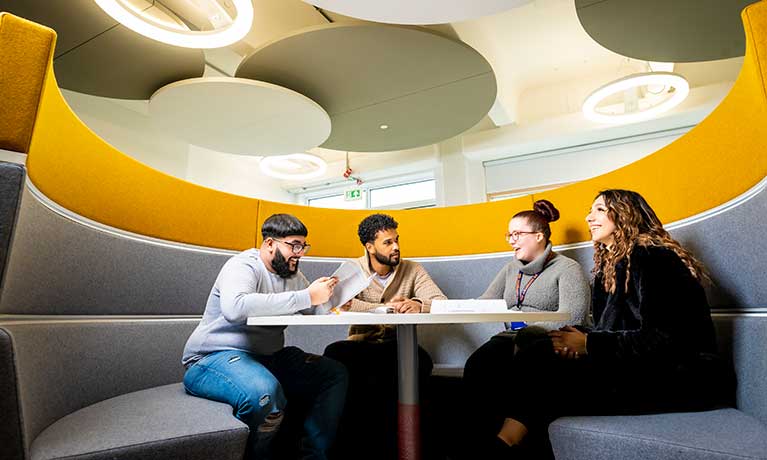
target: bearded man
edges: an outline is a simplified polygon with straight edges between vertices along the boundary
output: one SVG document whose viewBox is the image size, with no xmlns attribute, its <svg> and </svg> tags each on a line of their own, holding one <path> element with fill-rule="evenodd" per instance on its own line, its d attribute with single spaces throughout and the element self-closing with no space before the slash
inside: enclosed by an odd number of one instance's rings
<svg viewBox="0 0 767 460">
<path fill-rule="evenodd" d="M 347 386 L 347 374 L 343 366 L 334 360 L 304 352 L 297 347 L 284 347 L 284 326 L 246 326 L 248 316 L 313 314 L 315 307 L 328 301 L 337 282 L 336 278 L 322 277 L 310 284 L 298 268 L 300 258 L 311 248 L 306 242 L 308 230 L 296 217 L 286 214 L 275 214 L 266 219 L 261 229 L 263 240 L 260 249 L 249 249 L 230 258 L 222 268 L 209 295 L 203 318 L 186 343 L 181 363 L 187 368 L 183 384 L 188 394 L 232 405 L 234 416 L 249 426 L 250 431 L 245 459 L 278 459 L 297 456 L 277 451 L 274 447 L 290 444 L 273 442 L 285 426 L 301 427 L 300 459 L 326 460 L 328 449 L 334 440 L 339 419 L 342 413 Z"/>
</svg>

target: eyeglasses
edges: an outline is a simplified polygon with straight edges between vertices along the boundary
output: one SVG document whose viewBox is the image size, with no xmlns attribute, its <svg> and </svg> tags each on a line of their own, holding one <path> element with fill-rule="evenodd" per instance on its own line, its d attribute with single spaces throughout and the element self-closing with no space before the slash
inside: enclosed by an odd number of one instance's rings
<svg viewBox="0 0 767 460">
<path fill-rule="evenodd" d="M 527 231 L 514 231 L 512 232 L 508 232 L 505 234 L 505 238 L 507 242 L 514 242 L 518 241 L 521 235 L 528 234 L 532 234 L 539 233 L 541 232 Z"/>
<path fill-rule="evenodd" d="M 291 247 L 292 253 L 297 255 L 303 252 L 305 254 L 310 250 L 311 246 L 310 244 L 292 243 L 276 239 L 273 240 L 287 245 Z"/>
</svg>

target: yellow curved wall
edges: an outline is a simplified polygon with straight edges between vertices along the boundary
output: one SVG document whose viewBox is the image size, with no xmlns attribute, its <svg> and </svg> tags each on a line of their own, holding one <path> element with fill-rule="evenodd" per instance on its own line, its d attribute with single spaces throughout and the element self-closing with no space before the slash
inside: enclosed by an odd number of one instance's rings
<svg viewBox="0 0 767 460">
<path fill-rule="evenodd" d="M 563 218 L 552 225 L 554 241 L 559 244 L 588 240 L 583 218 L 597 190 L 605 188 L 626 188 L 636 190 L 645 195 L 665 222 L 686 218 L 716 206 L 742 193 L 767 175 L 767 158 L 765 144 L 767 137 L 767 83 L 763 71 L 767 66 L 767 0 L 746 7 L 742 15 L 747 36 L 747 51 L 742 71 L 731 92 L 718 108 L 697 127 L 669 146 L 633 164 L 596 178 L 538 195 L 499 202 L 445 208 L 390 212 L 399 222 L 403 248 L 408 257 L 487 253 L 509 250 L 502 236 L 510 214 L 529 208 L 533 200 L 546 197 L 559 207 Z M 218 248 L 243 249 L 261 241 L 256 232 L 264 219 L 275 212 L 288 212 L 296 215 L 307 224 L 314 249 L 310 255 L 352 257 L 362 253 L 356 234 L 357 222 L 370 212 L 312 208 L 250 199 L 199 187 L 149 168 L 114 149 L 89 130 L 67 106 L 55 82 L 53 72 L 49 70 L 31 143 L 28 160 L 29 175 L 37 187 L 50 198 L 76 213 L 111 226 L 162 239 Z"/>
</svg>

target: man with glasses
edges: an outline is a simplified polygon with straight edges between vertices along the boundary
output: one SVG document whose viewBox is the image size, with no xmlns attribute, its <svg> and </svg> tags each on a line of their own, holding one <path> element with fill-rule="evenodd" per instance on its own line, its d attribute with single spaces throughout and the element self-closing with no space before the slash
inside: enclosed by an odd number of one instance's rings
<svg viewBox="0 0 767 460">
<path fill-rule="evenodd" d="M 266 219 L 261 230 L 264 241 L 259 249 L 249 249 L 229 259 L 222 268 L 213 286 L 201 321 L 186 343 L 182 361 L 187 370 L 184 379 L 185 390 L 192 395 L 232 405 L 234 415 L 250 427 L 246 457 L 250 459 L 295 458 L 295 453 L 278 451 L 277 444 L 290 450 L 291 442 L 275 442 L 275 437 L 288 441 L 294 433 L 279 427 L 302 426 L 300 459 L 326 459 L 326 451 L 334 439 L 338 422 L 343 408 L 347 386 L 347 375 L 343 365 L 331 359 L 306 353 L 295 347 L 284 347 L 284 326 L 255 327 L 245 325 L 249 316 L 313 314 L 314 307 L 327 302 L 338 279 L 322 277 L 310 284 L 298 268 L 300 258 L 309 250 L 310 245 L 306 243 L 307 229 L 296 217 L 286 214 L 275 214 Z M 284 412 L 289 400 L 291 408 Z"/>
</svg>

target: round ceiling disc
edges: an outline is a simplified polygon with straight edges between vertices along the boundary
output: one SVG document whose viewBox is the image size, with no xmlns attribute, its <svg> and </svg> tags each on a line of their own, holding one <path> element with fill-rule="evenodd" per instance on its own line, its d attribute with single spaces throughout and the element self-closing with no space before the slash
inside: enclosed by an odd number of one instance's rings
<svg viewBox="0 0 767 460">
<path fill-rule="evenodd" d="M 745 35 L 740 14 L 744 8 L 756 0 L 642 0 L 576 0 L 575 5 L 579 20 L 584 29 L 597 43 L 618 54 L 640 60 L 680 63 L 706 61 L 730 58 L 745 55 Z"/>
<path fill-rule="evenodd" d="M 154 124 L 168 133 L 189 143 L 221 152 L 261 156 L 290 154 L 316 147 L 326 140 L 331 131 L 330 118 L 323 108 L 310 99 L 292 90 L 268 83 L 241 78 L 216 77 L 190 79 L 173 83 L 158 90 L 150 99 L 149 112 Z"/>
<path fill-rule="evenodd" d="M 0 10 L 4 10 L 49 27 L 57 31 L 57 41 L 54 56 L 54 70 L 59 87 L 96 96 L 124 99 L 146 100 L 159 88 L 174 81 L 202 76 L 205 68 L 205 59 L 202 50 L 182 48 L 161 43 L 138 34 L 117 23 L 92 0 L 72 0 L 62 1 L 40 0 L 6 1 L 0 0 Z"/>
<path fill-rule="evenodd" d="M 302 30 L 266 45 L 257 50 L 240 64 L 235 76 L 274 83 L 305 95 L 320 104 L 330 115 L 333 129 L 323 148 L 362 152 L 378 152 L 407 149 L 435 143 L 459 134 L 475 125 L 487 114 L 496 97 L 496 81 L 491 67 L 479 53 L 464 43 L 421 29 L 375 24 L 332 24 Z"/>
<path fill-rule="evenodd" d="M 376 1 L 344 0 L 304 0 L 305 2 L 324 9 L 350 17 L 383 23 L 416 25 L 421 24 L 439 24 L 463 21 L 497 13 L 511 9 L 530 2 L 532 0 L 482 0 L 460 1 L 430 0 L 398 0 Z"/>
</svg>

